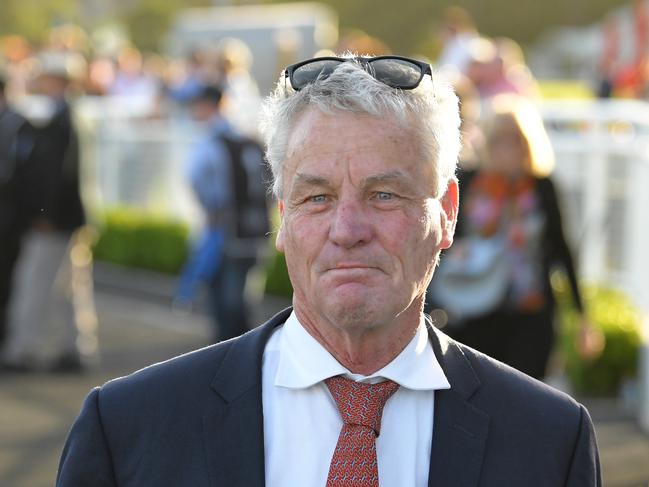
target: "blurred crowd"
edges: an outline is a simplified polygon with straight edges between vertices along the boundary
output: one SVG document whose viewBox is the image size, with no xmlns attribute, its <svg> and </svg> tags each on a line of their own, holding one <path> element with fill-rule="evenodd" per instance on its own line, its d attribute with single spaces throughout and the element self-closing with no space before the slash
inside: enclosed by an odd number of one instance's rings
<svg viewBox="0 0 649 487">
<path fill-rule="evenodd" d="M 163 116 L 173 111 L 173 106 L 187 104 L 205 84 L 218 84 L 225 89 L 227 104 L 224 108 L 229 118 L 249 132 L 254 132 L 260 97 L 255 81 L 250 74 L 253 57 L 250 48 L 238 38 L 227 38 L 201 45 L 179 57 L 172 57 L 153 52 L 142 52 L 126 40 L 99 43 L 78 26 L 71 23 L 51 29 L 43 45 L 34 45 L 19 35 L 0 36 L 0 67 L 7 79 L 7 97 L 15 101 L 27 94 L 39 94 L 40 89 L 33 81 L 43 69 L 64 71 L 70 81 L 68 94 L 129 97 L 145 105 L 152 116 Z M 437 29 L 439 54 L 433 63 L 442 76 L 451 80 L 462 94 L 482 101 L 503 93 L 515 93 L 531 97 L 538 96 L 537 85 L 525 63 L 522 47 L 509 37 L 489 38 L 480 34 L 467 11 L 459 7 L 450 7 L 445 12 Z M 391 52 L 386 43 L 357 30 L 346 33 L 331 51 L 322 51 L 319 55 L 349 51 L 371 55 Z"/>
<path fill-rule="evenodd" d="M 603 348 L 603 337 L 591 324 L 583 302 L 575 263 L 564 232 L 560 198 L 552 177 L 555 160 L 552 146 L 535 102 L 539 96 L 537 85 L 525 63 L 521 47 L 512 40 L 505 38 L 490 39 L 480 35 L 467 12 L 456 6 L 446 10 L 440 34 L 442 49 L 437 62 L 438 73 L 455 85 L 461 104 L 463 145 L 458 175 L 461 197 L 458 224 L 453 246 L 443 254 L 428 292 L 427 305 L 436 322 L 455 338 L 538 379 L 546 378 L 557 336 L 556 307 L 550 274 L 558 268 L 564 272 L 570 287 L 575 307 L 580 316 L 580 328 L 576 338 L 576 348 L 585 359 L 594 358 Z"/>
<path fill-rule="evenodd" d="M 460 7 L 453 6 L 446 9 L 438 32 L 440 49 L 440 54 L 435 62 L 439 75 L 453 84 L 461 101 L 461 111 L 463 127 L 463 151 L 459 165 L 468 168 L 477 163 L 476 149 L 483 144 L 482 135 L 478 127 L 480 119 L 488 110 L 491 99 L 500 95 L 516 95 L 533 100 L 538 99 L 540 95 L 536 81 L 526 64 L 521 46 L 511 39 L 502 37 L 490 38 L 480 34 L 468 12 Z"/>
<path fill-rule="evenodd" d="M 629 7 L 630 23 L 624 23 L 620 17 L 610 13 L 602 24 L 602 52 L 597 64 L 598 81 L 597 96 L 601 98 L 617 97 L 645 99 L 649 93 L 649 54 L 648 50 L 649 28 L 649 6 L 642 0 L 636 0 Z M 631 46 L 625 46 L 625 39 L 631 42 Z"/>
<path fill-rule="evenodd" d="M 157 53 L 141 51 L 127 41 L 113 42 L 108 46 L 94 43 L 81 27 L 70 24 L 53 28 L 44 44 L 36 46 L 19 35 L 0 36 L 0 68 L 7 80 L 7 98 L 18 103 L 26 95 L 42 95 L 42 90 L 35 81 L 42 71 L 57 72 L 69 80 L 67 97 L 81 95 L 128 98 L 128 102 L 125 106 L 151 117 L 162 117 L 174 112 L 175 108 L 186 106 L 205 84 L 217 84 L 224 87 L 227 94 L 227 104 L 224 108 L 232 120 L 245 131 L 254 133 L 256 129 L 256 114 L 260 101 L 258 88 L 249 71 L 252 61 L 252 55 L 247 45 L 238 39 L 228 38 L 194 50 L 181 57 L 167 57 Z M 24 110 L 29 113 L 29 106 Z"/>
<path fill-rule="evenodd" d="M 152 53 L 146 54 L 124 41 L 107 50 L 92 44 L 84 31 L 74 24 L 53 28 L 43 45 L 36 47 L 17 35 L 0 38 L 0 236 L 0 370 L 18 371 L 49 370 L 78 373 L 98 361 L 97 321 L 92 292 L 91 241 L 81 196 L 81 154 L 73 102 L 80 97 L 106 98 L 105 110 L 117 107 L 122 117 L 151 118 L 178 116 L 195 120 L 197 143 L 185 162 L 187 185 L 192 190 L 207 222 L 203 245 L 199 242 L 180 283 L 178 300 L 187 299 L 190 287 L 205 283 L 212 289 L 215 342 L 244 332 L 247 313 L 243 299 L 247 273 L 256 261 L 256 254 L 262 242 L 251 242 L 259 233 L 265 243 L 269 222 L 263 177 L 255 172 L 264 167 L 260 148 L 249 135 L 255 136 L 260 99 L 256 83 L 248 73 L 253 58 L 249 49 L 241 40 L 228 38 L 188 53 L 184 58 L 168 58 Z M 239 324 L 236 330 L 218 329 L 222 322 Z"/>
<path fill-rule="evenodd" d="M 166 117 L 184 110 L 205 128 L 186 164 L 186 180 L 204 214 L 205 228 L 182 275 L 176 300 L 188 304 L 199 280 L 210 286 L 215 325 L 214 340 L 229 338 L 246 330 L 245 282 L 261 248 L 257 241 L 250 252 L 241 254 L 245 237 L 267 237 L 268 222 L 259 220 L 256 228 L 246 234 L 241 228 L 242 214 L 267 213 L 264 192 L 245 182 L 269 177 L 249 168 L 261 168 L 261 151 L 254 139 L 261 95 L 249 70 L 253 61 L 250 49 L 241 41 L 230 37 L 192 51 L 183 58 L 168 58 L 156 53 L 143 53 L 126 42 L 106 50 L 93 45 L 80 27 L 67 24 L 52 30 L 45 45 L 36 47 L 17 35 L 0 38 L 0 68 L 8 104 L 20 107 L 25 94 L 46 99 L 39 110 L 26 110 L 28 147 L 18 183 L 14 223 L 2 230 L 13 238 L 4 240 L 11 256 L 3 265 L 2 327 L 6 332 L 4 362 L 12 368 L 52 367 L 81 369 L 96 357 L 97 343 L 87 244 L 81 231 L 85 222 L 79 194 L 79 154 L 68 100 L 78 94 L 127 99 L 129 109 L 137 108 L 148 117 Z M 463 200 L 456 244 L 446 254 L 429 290 L 428 309 L 453 336 L 540 379 L 545 375 L 555 336 L 554 303 L 550 286 L 550 270 L 558 265 L 565 268 L 582 321 L 580 351 L 591 356 L 602 348 L 601 339 L 594 334 L 583 305 L 572 257 L 563 233 L 561 213 L 551 175 L 554 162 L 551 145 L 533 101 L 539 96 L 537 84 L 525 63 L 522 49 L 513 39 L 482 36 L 468 13 L 459 6 L 446 9 L 438 30 L 439 55 L 434 62 L 434 77 L 453 84 L 460 100 L 463 144 L 459 175 Z M 334 51 L 317 53 L 321 56 L 346 51 L 372 55 L 388 54 L 391 50 L 383 42 L 356 30 L 343 37 Z M 58 349 L 38 358 L 44 340 L 51 344 L 51 321 L 59 319 L 68 325 Z M 36 191 L 56 199 L 25 207 L 20 196 Z M 67 205 L 59 216 L 77 215 L 73 222 L 42 213 L 42 209 Z M 14 312 L 8 313 L 12 272 L 15 280 Z M 242 324 L 235 330 L 219 329 L 219 322 Z M 67 306 L 67 314 L 53 311 Z M 475 303 L 473 310 L 461 303 Z M 443 291 L 453 289 L 452 297 Z"/>
</svg>

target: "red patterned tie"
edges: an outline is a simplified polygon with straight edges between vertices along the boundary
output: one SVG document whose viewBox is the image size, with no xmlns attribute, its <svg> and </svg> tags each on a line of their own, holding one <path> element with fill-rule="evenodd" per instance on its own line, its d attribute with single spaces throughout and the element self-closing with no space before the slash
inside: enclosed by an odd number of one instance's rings
<svg viewBox="0 0 649 487">
<path fill-rule="evenodd" d="M 326 487 L 379 487 L 376 447 L 376 439 L 379 435 L 383 408 L 386 402 L 399 387 L 397 383 L 388 380 L 377 384 L 360 383 L 338 376 L 324 380 L 337 404 L 343 424 L 330 466 Z"/>
</svg>

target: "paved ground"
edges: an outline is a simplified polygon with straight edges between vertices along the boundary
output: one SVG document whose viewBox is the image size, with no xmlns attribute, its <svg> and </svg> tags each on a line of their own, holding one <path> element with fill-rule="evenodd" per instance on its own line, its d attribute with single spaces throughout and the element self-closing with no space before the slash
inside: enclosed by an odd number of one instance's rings
<svg viewBox="0 0 649 487">
<path fill-rule="evenodd" d="M 0 487 L 44 487 L 53 485 L 59 454 L 69 427 L 79 410 L 82 400 L 90 388 L 116 376 L 123 375 L 153 362 L 159 361 L 204 345 L 208 335 L 208 324 L 203 317 L 195 315 L 178 315 L 164 305 L 100 291 L 96 298 L 101 325 L 100 332 L 102 359 L 99 367 L 82 375 L 60 375 L 44 374 L 22 375 L 0 375 Z M 586 401 L 594 417 L 599 438 L 606 487 L 649 487 L 649 438 L 641 433 L 630 418 L 618 410 L 616 401 Z M 282 305 L 278 303 L 267 303 L 265 311 L 260 312 L 260 319 Z"/>
</svg>

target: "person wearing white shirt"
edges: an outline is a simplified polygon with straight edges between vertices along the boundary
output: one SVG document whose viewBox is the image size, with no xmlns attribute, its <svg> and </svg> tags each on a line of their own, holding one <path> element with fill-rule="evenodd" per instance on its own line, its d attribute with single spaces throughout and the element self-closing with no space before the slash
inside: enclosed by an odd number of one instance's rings
<svg viewBox="0 0 649 487">
<path fill-rule="evenodd" d="M 266 486 L 301 485 L 325 485 L 329 466 L 322 458 L 322 451 L 333 453 L 342 424 L 338 410 L 323 381 L 329 377 L 344 375 L 355 380 L 375 382 L 388 378 L 401 386 L 384 408 L 381 433 L 377 440 L 379 478 L 387 485 L 427 485 L 432 438 L 435 390 L 450 388 L 449 384 L 428 342 L 428 333 L 422 321 L 415 335 L 401 353 L 383 368 L 368 376 L 354 374 L 342 365 L 303 328 L 293 312 L 283 326 L 274 332 L 265 349 L 262 373 L 262 382 L 264 419 L 264 435 L 266 447 Z M 285 458 L 294 458 L 296 469 L 285 469 Z M 320 440 L 316 443 L 304 441 L 305 432 Z"/>
<path fill-rule="evenodd" d="M 147 486 L 385 486 L 521 486 L 532 487 L 601 485 L 597 448 L 592 423 L 585 408 L 567 396 L 447 337 L 423 314 L 424 296 L 442 250 L 452 245 L 459 199 L 455 169 L 460 143 L 457 99 L 451 89 L 436 78 L 428 64 L 401 56 L 312 58 L 286 68 L 265 107 L 263 129 L 281 220 L 275 246 L 284 253 L 293 290 L 293 306 L 247 334 L 114 380 L 90 393 L 64 447 L 56 485 Z"/>
</svg>

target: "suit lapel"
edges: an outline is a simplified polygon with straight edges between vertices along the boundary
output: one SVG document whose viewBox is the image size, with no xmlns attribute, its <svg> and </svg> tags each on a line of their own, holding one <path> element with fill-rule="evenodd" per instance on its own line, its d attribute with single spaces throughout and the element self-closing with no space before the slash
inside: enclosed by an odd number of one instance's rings
<svg viewBox="0 0 649 487">
<path fill-rule="evenodd" d="M 264 486 L 265 477 L 262 395 L 261 382 L 262 359 L 265 346 L 274 329 L 285 322 L 292 310 L 287 308 L 260 327 L 233 341 L 210 387 L 222 399 L 211 413 L 203 418 L 205 448 L 211 485 L 215 487 L 225 485 Z M 435 415 L 429 477 L 429 486 L 442 487 L 472 487 L 478 485 L 489 425 L 489 416 L 468 401 L 481 385 L 470 364 L 456 343 L 429 325 L 429 336 L 437 358 L 451 385 L 451 389 L 437 391 L 435 395 Z M 249 361 L 242 361 L 242 357 L 250 357 Z"/>
<path fill-rule="evenodd" d="M 263 486 L 265 476 L 262 395 L 261 379 L 262 359 L 265 346 L 275 327 L 283 323 L 290 313 L 290 308 L 280 313 L 260 327 L 233 341 L 221 365 L 212 382 L 211 387 L 221 400 L 211 413 L 203 417 L 204 441 L 210 479 L 212 487 L 227 485 Z"/>
<path fill-rule="evenodd" d="M 479 388 L 481 384 L 469 362 L 456 343 L 429 325 L 429 333 L 435 353 L 451 385 L 451 389 L 436 391 L 435 398 L 434 427 L 429 476 L 429 486 L 442 487 L 473 487 L 478 485 L 489 427 L 489 416 L 468 401 Z"/>
</svg>

